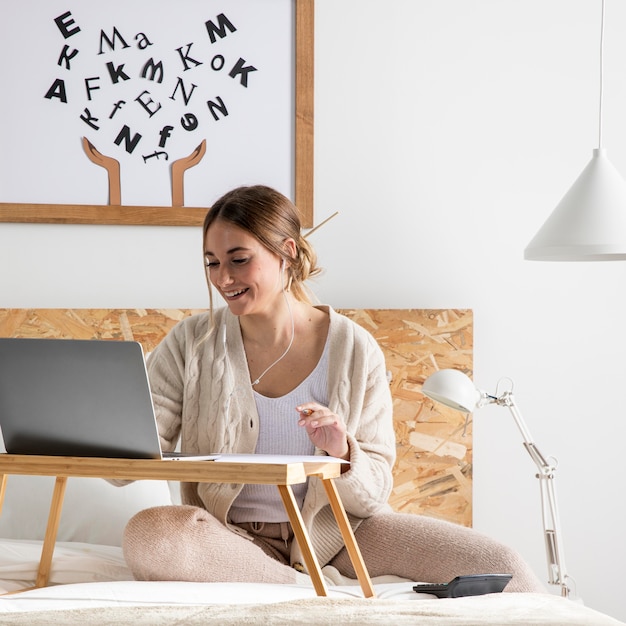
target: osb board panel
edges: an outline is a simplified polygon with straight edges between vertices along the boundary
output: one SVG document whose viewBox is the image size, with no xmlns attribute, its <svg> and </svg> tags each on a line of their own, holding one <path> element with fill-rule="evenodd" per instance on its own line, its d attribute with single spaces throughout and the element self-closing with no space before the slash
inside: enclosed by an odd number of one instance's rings
<svg viewBox="0 0 626 626">
<path fill-rule="evenodd" d="M 176 323 L 186 316 L 199 311 L 176 309 L 0 309 L 0 336 L 9 337 L 28 337 L 122 340 L 133 340 L 141 343 L 145 352 L 150 352 Z"/>
<path fill-rule="evenodd" d="M 471 424 L 464 436 L 464 415 L 434 404 L 421 394 L 421 385 L 427 376 L 438 369 L 453 367 L 472 376 L 473 318 L 470 310 L 373 309 L 340 311 L 371 332 L 383 350 L 390 373 L 394 410 L 394 422 L 397 439 L 397 460 L 394 470 L 394 487 L 390 503 L 396 511 L 424 514 L 470 526 L 472 517 L 472 447 Z M 128 340 L 139 341 L 146 352 L 150 352 L 179 320 L 198 311 L 182 309 L 0 309 L 0 336 Z"/>
<path fill-rule="evenodd" d="M 461 413 L 433 403 L 421 393 L 421 384 L 434 371 L 445 368 L 459 369 L 471 377 L 473 373 L 473 316 L 471 310 L 444 309 L 428 310 L 424 309 L 400 310 L 342 310 L 340 311 L 372 333 L 385 353 L 387 366 L 391 374 L 391 387 L 394 409 L 394 421 L 397 443 L 397 459 L 394 471 L 394 488 L 389 502 L 396 511 L 424 514 L 470 526 L 472 521 L 472 441 L 471 424 L 464 430 L 465 417 Z"/>
</svg>

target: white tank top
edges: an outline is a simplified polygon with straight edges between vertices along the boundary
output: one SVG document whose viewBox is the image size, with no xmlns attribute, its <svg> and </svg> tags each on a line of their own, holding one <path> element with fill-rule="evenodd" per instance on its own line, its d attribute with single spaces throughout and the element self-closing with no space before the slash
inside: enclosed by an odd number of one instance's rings
<svg viewBox="0 0 626 626">
<path fill-rule="evenodd" d="M 324 406 L 328 405 L 328 340 L 320 359 L 315 368 L 305 380 L 293 390 L 284 396 L 276 398 L 270 398 L 254 392 L 255 400 L 260 421 L 259 436 L 255 452 L 261 454 L 309 455 L 314 454 L 314 446 L 307 434 L 305 429 L 298 425 L 299 417 L 295 407 L 306 402 L 314 401 Z M 275 485 L 245 485 L 235 500 L 229 512 L 229 518 L 233 523 L 254 522 L 287 522 L 288 518 L 278 491 Z M 301 509 L 307 487 L 307 482 L 291 486 L 298 505 Z"/>
</svg>

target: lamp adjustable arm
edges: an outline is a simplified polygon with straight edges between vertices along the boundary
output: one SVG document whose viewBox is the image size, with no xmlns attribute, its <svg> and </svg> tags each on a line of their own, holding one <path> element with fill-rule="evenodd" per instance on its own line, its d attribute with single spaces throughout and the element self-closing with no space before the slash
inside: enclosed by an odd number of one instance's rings
<svg viewBox="0 0 626 626">
<path fill-rule="evenodd" d="M 480 401 L 479 406 L 491 403 L 507 407 L 510 411 L 516 424 L 522 435 L 525 447 L 538 469 L 537 477 L 540 482 L 540 488 L 545 545 L 548 564 L 548 583 L 561 586 L 561 596 L 569 597 L 570 591 L 567 581 L 569 577 L 566 570 L 562 543 L 562 539 L 554 480 L 556 468 L 556 464 L 548 461 L 533 442 L 526 424 L 520 412 L 515 403 L 512 392 L 506 390 L 499 397 L 488 395 L 483 393 Z"/>
</svg>

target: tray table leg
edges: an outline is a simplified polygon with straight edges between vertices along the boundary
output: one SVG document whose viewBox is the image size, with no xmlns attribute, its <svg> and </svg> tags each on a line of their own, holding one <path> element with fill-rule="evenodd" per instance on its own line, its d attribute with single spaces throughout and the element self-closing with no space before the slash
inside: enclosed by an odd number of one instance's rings
<svg viewBox="0 0 626 626">
<path fill-rule="evenodd" d="M 8 476 L 7 474 L 3 474 L 1 475 L 0 476 L 0 515 L 1 513 L 5 495 L 6 491 L 7 478 Z"/>
<path fill-rule="evenodd" d="M 57 477 L 55 483 L 47 526 L 43 544 L 39 567 L 36 580 L 35 587 L 45 587 L 48 583 L 56 538 L 61 515 L 64 497 L 67 481 L 67 477 Z"/>
<path fill-rule="evenodd" d="M 302 519 L 301 514 L 290 486 L 279 484 L 278 488 L 294 532 L 294 535 L 302 552 L 305 563 L 313 582 L 314 587 L 318 596 L 328 596 L 328 591 L 317 558 L 313 551 L 310 540 Z"/>
<path fill-rule="evenodd" d="M 347 550 L 356 573 L 365 597 L 375 597 L 375 592 L 372 585 L 371 580 L 356 540 L 351 526 L 335 485 L 333 479 L 323 479 L 322 481 L 328 498 Z"/>
</svg>

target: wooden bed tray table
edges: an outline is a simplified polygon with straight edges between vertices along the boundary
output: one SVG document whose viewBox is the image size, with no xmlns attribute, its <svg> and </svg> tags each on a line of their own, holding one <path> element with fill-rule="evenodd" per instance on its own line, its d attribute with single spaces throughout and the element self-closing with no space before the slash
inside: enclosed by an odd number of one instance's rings
<svg viewBox="0 0 626 626">
<path fill-rule="evenodd" d="M 300 548 L 317 596 L 327 596 L 328 592 L 319 563 L 313 549 L 290 485 L 305 482 L 308 477 L 318 477 L 322 482 L 365 597 L 371 597 L 375 595 L 369 575 L 333 480 L 341 471 L 341 464 L 324 460 L 280 463 L 247 463 L 223 461 L 187 460 L 127 459 L 0 454 L 0 513 L 8 475 L 32 475 L 56 477 L 35 587 L 43 587 L 48 584 L 52 560 L 68 477 L 86 477 L 131 480 L 169 480 L 187 482 L 208 482 L 246 484 L 273 484 L 277 486 Z"/>
</svg>

